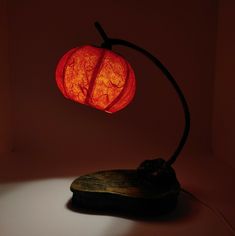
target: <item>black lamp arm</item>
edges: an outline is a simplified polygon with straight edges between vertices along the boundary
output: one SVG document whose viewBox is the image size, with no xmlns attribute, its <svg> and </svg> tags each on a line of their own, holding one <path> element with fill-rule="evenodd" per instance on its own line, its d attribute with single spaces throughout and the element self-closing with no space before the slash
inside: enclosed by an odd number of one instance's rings
<svg viewBox="0 0 235 236">
<path fill-rule="evenodd" d="M 166 161 L 166 164 L 171 165 L 174 163 L 182 150 L 187 140 L 190 128 L 190 114 L 188 105 L 183 93 L 180 88 L 171 74 L 163 64 L 154 56 L 151 53 L 144 49 L 132 43 L 125 40 L 120 39 L 108 38 L 108 37 L 105 32 L 101 26 L 98 22 L 95 22 L 95 26 L 99 32 L 104 41 L 102 45 L 102 47 L 109 49 L 112 49 L 113 44 L 114 45 L 120 45 L 128 47 L 133 49 L 141 53 L 147 57 L 149 59 L 158 67 L 168 80 L 171 84 L 176 92 L 180 100 L 184 112 L 184 116 L 185 124 L 183 133 L 180 141 L 176 149 L 169 159 L 169 160 Z"/>
</svg>

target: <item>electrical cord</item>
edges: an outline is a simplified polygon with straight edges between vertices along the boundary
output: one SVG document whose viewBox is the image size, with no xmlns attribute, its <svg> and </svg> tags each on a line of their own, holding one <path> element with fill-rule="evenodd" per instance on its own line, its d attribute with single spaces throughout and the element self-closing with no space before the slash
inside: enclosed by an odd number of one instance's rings
<svg viewBox="0 0 235 236">
<path fill-rule="evenodd" d="M 198 202 L 202 205 L 209 209 L 212 212 L 216 215 L 218 219 L 222 220 L 222 221 L 226 226 L 232 234 L 233 235 L 235 235 L 235 229 L 232 225 L 220 210 L 214 207 L 212 207 L 208 204 L 205 202 L 201 200 L 192 193 L 182 188 L 181 187 L 181 192 L 182 192 L 189 196 L 194 200 Z"/>
</svg>

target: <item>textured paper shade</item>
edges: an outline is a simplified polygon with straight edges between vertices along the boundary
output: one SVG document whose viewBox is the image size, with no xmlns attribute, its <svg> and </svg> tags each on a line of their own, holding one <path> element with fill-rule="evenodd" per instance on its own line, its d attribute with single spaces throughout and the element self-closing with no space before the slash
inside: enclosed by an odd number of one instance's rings
<svg viewBox="0 0 235 236">
<path fill-rule="evenodd" d="M 84 47 L 74 48 L 67 52 L 60 60 L 57 66 L 56 73 L 56 81 L 60 90 L 65 97 L 79 103 L 91 106 L 109 113 L 113 113 L 122 109 L 130 103 L 135 93 L 136 82 L 135 81 L 135 76 L 133 70 L 129 64 L 124 58 L 108 49 L 100 48 L 92 46 L 82 46 Z"/>
</svg>

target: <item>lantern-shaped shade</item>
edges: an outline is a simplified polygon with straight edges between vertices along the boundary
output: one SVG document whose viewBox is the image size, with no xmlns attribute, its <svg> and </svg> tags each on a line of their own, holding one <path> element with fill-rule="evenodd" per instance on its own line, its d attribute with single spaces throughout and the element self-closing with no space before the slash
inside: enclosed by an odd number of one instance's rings
<svg viewBox="0 0 235 236">
<path fill-rule="evenodd" d="M 135 92 L 135 76 L 133 70 L 127 61 L 122 57 L 107 49 L 90 46 L 85 46 L 72 49 L 65 54 L 60 60 L 57 66 L 56 73 L 56 81 L 59 88 L 65 97 L 79 103 L 88 105 L 107 112 L 109 113 L 113 113 L 123 108 L 129 104 L 133 97 Z"/>
</svg>

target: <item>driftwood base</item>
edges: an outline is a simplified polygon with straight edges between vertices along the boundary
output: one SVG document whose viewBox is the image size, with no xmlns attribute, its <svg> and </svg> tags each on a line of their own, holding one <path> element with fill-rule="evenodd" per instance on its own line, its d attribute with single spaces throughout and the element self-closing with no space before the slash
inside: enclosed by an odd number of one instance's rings
<svg viewBox="0 0 235 236">
<path fill-rule="evenodd" d="M 170 167 L 168 167 L 168 171 L 164 171 L 164 175 L 160 174 L 160 178 L 153 175 L 154 180 L 149 179 L 149 175 L 147 176 L 141 172 L 142 168 L 135 170 L 115 170 L 101 171 L 81 176 L 74 180 L 71 186 L 71 191 L 73 192 L 72 203 L 76 208 L 99 211 L 115 211 L 123 213 L 128 213 L 142 215 L 157 215 L 169 212 L 174 209 L 177 203 L 177 198 L 180 190 L 180 186 L 176 178 L 174 170 Z"/>
</svg>

